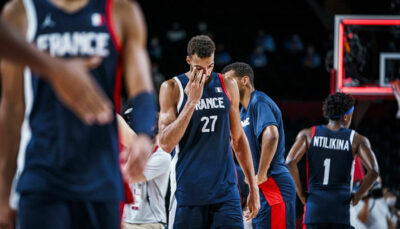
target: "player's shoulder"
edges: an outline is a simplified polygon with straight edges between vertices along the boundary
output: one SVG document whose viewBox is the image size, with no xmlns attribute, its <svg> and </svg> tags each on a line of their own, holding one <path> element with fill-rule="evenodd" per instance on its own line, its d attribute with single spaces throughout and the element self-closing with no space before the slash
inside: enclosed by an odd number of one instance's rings
<svg viewBox="0 0 400 229">
<path fill-rule="evenodd" d="M 136 1 L 128 0 L 113 0 L 113 13 L 116 20 L 115 24 L 123 30 L 121 34 L 141 34 L 146 32 L 144 20 L 141 9 L 139 5 Z"/>
<path fill-rule="evenodd" d="M 172 78 L 172 79 L 165 80 L 161 85 L 161 88 L 164 89 L 173 89 L 178 87 L 178 84 L 176 80 Z"/>
<path fill-rule="evenodd" d="M 275 111 L 275 110 L 279 110 L 279 108 L 275 102 L 265 93 L 264 92 L 255 90 L 253 93 L 252 98 L 250 102 L 250 106 L 251 106 L 254 108 L 259 107 L 264 108 L 268 108 Z"/>
<path fill-rule="evenodd" d="M 363 144 L 370 145 L 370 143 L 369 139 L 365 136 L 361 134 L 360 134 L 354 130 L 353 129 L 354 133 L 353 142 L 356 146 L 357 145 Z"/>
<path fill-rule="evenodd" d="M 177 98 L 179 95 L 180 91 L 178 83 L 174 78 L 167 80 L 162 83 L 160 89 L 160 98 L 164 94 L 170 95 L 173 98 Z"/>
<path fill-rule="evenodd" d="M 224 82 L 225 87 L 229 90 L 231 90 L 236 87 L 238 87 L 238 86 L 235 80 L 231 78 L 226 77 L 222 77 L 222 78 Z"/>
<path fill-rule="evenodd" d="M 19 29 L 23 29 L 26 25 L 26 13 L 24 5 L 22 0 L 11 0 L 5 4 L 3 9 L 2 12 L 2 18 L 6 21 L 12 24 L 18 28 Z"/>
<path fill-rule="evenodd" d="M 142 11 L 139 4 L 135 1 L 129 0 L 114 0 L 113 3 L 113 10 L 114 14 L 128 26 L 132 26 L 132 24 L 136 24 L 134 20 L 136 20 L 142 21 Z"/>
<path fill-rule="evenodd" d="M 304 137 L 311 138 L 312 136 L 313 128 L 315 127 L 307 127 L 309 128 L 305 128 L 301 130 L 300 130 L 297 136 L 298 137 Z"/>
<path fill-rule="evenodd" d="M 171 161 L 171 157 L 172 158 L 170 153 L 168 153 L 159 146 L 158 146 L 154 153 L 150 156 L 155 157 L 157 157 L 161 159 L 166 162 Z"/>
<path fill-rule="evenodd" d="M 256 101 L 258 103 L 264 103 L 269 104 L 273 103 L 273 101 L 268 95 L 261 91 L 255 90 L 253 91 L 253 95 L 254 101 Z"/>
<path fill-rule="evenodd" d="M 139 9 L 139 6 L 137 2 L 136 1 L 126 0 L 114 0 L 113 5 L 115 11 L 118 12 L 123 12 L 121 13 L 130 12 L 128 11 L 134 12 Z"/>
</svg>

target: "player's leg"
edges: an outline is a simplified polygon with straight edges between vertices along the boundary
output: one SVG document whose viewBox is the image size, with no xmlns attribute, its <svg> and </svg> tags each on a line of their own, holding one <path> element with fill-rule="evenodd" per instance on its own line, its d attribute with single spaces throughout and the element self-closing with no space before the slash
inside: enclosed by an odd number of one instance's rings
<svg viewBox="0 0 400 229">
<path fill-rule="evenodd" d="M 311 224 L 306 224 L 306 228 L 304 229 L 355 229 L 349 225 L 333 223 L 313 223 Z"/>
<path fill-rule="evenodd" d="M 252 228 L 255 229 L 271 229 L 271 208 L 265 200 L 265 198 L 261 197 L 260 198 L 260 209 L 256 217 L 252 221 Z M 261 193 L 260 191 L 260 195 L 262 195 Z"/>
<path fill-rule="evenodd" d="M 108 202 L 86 202 L 81 205 L 85 210 L 87 214 L 83 214 L 88 218 L 84 219 L 82 218 L 82 214 L 80 215 L 74 214 L 74 224 L 75 228 L 82 228 L 81 222 L 84 220 L 91 226 L 87 228 L 99 229 L 120 228 L 120 222 L 119 201 L 110 201 Z"/>
<path fill-rule="evenodd" d="M 176 206 L 175 213 L 174 215 L 170 215 L 169 221 L 170 220 L 169 228 L 174 229 L 208 229 L 207 225 L 208 217 L 208 210 L 209 206 L 207 205 L 203 205 L 205 206 Z"/>
<path fill-rule="evenodd" d="M 288 201 L 285 201 L 285 205 L 286 209 L 285 211 L 286 213 L 286 228 L 289 229 L 295 229 L 296 227 L 296 199 Z"/>
<path fill-rule="evenodd" d="M 210 219 L 210 223 L 209 228 L 214 229 L 243 229 L 243 220 L 240 201 L 239 199 L 232 200 L 226 201 L 222 203 L 210 205 L 209 214 Z"/>
<path fill-rule="evenodd" d="M 286 229 L 295 229 L 296 227 L 296 192 L 295 185 L 293 179 L 289 173 L 284 173 L 277 175 L 273 175 L 274 180 L 278 187 L 282 197 L 284 201 L 285 212 L 286 224 Z"/>
<path fill-rule="evenodd" d="M 286 205 L 279 186 L 277 185 L 282 182 L 278 180 L 278 176 L 270 176 L 267 181 L 259 185 L 260 191 L 260 200 L 261 208 L 253 224 L 253 228 L 261 228 L 282 229 L 286 229 Z"/>
<path fill-rule="evenodd" d="M 64 201 L 62 201 L 44 194 L 34 193 L 28 194 L 22 194 L 19 201 L 18 216 L 18 228 L 23 229 L 52 229 L 56 228 L 61 229 L 67 229 L 72 228 L 70 217 L 70 210 L 68 204 Z"/>
</svg>

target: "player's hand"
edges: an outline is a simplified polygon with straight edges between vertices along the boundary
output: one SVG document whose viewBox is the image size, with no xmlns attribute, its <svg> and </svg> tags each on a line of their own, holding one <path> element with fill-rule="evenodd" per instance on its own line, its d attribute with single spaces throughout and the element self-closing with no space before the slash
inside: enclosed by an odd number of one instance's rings
<svg viewBox="0 0 400 229">
<path fill-rule="evenodd" d="M 9 203 L 8 201 L 3 201 L 6 203 L 0 203 L 0 229 L 13 229 L 15 228 L 14 225 L 16 217 L 16 212 L 10 208 Z"/>
<path fill-rule="evenodd" d="M 360 194 L 355 193 L 352 198 L 352 205 L 354 206 L 358 204 L 358 203 L 362 198 L 362 196 L 358 195 Z"/>
<path fill-rule="evenodd" d="M 258 174 L 257 173 L 256 178 L 257 185 L 260 185 L 268 180 L 268 178 L 266 174 Z"/>
<path fill-rule="evenodd" d="M 200 99 L 201 99 L 205 82 L 206 78 L 206 74 L 203 74 L 203 69 L 199 70 L 198 69 L 194 69 L 190 72 L 189 81 L 187 85 L 186 84 L 185 92 L 188 97 L 188 102 L 190 103 L 197 104 Z"/>
<path fill-rule="evenodd" d="M 306 192 L 302 192 L 302 193 L 298 195 L 300 200 L 304 206 L 306 203 L 307 196 Z"/>
<path fill-rule="evenodd" d="M 121 170 L 124 178 L 128 183 L 131 183 L 135 177 L 142 174 L 151 153 L 153 145 L 151 139 L 146 135 L 141 134 L 136 136 L 130 144 L 121 154 L 121 159 L 124 163 Z"/>
<path fill-rule="evenodd" d="M 89 73 L 89 70 L 95 68 L 101 63 L 101 59 L 96 57 L 88 59 L 81 59 L 77 58 L 68 60 L 53 59 L 52 67 L 48 71 L 47 75 L 50 75 L 49 81 L 58 97 L 66 106 L 70 109 L 84 122 L 89 125 L 94 123 L 101 124 L 109 123 L 113 118 L 112 104 Z"/>
<path fill-rule="evenodd" d="M 244 216 L 248 222 L 251 219 L 256 217 L 260 208 L 260 206 L 259 191 L 258 186 L 252 186 L 254 187 L 249 186 L 250 188 L 250 190 L 247 201 L 248 212 L 245 212 Z"/>
</svg>

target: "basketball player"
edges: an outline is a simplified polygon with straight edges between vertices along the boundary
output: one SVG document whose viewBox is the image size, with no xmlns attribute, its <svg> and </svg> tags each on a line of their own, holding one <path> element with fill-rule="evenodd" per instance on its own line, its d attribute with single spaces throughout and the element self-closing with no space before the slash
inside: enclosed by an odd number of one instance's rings
<svg viewBox="0 0 400 229">
<path fill-rule="evenodd" d="M 243 228 L 240 200 L 235 173 L 235 169 L 230 144 L 230 136 L 232 138 L 237 158 L 249 182 L 250 192 L 248 199 L 249 214 L 248 219 L 252 218 L 257 214 L 259 207 L 258 188 L 255 179 L 249 145 L 240 123 L 239 104 L 239 93 L 235 81 L 223 78 L 221 74 L 212 72 L 214 65 L 214 56 L 215 46 L 213 41 L 206 35 L 192 37 L 187 46 L 187 56 L 186 60 L 190 67 L 189 71 L 162 83 L 159 97 L 160 107 L 159 127 L 160 131 L 160 147 L 170 153 L 176 145 L 176 152 L 171 165 L 171 205 L 169 221 L 169 228 Z"/>
<path fill-rule="evenodd" d="M 112 107 L 110 102 L 88 74 L 87 70 L 97 66 L 100 62 L 100 58 L 93 58 L 86 60 L 61 60 L 53 58 L 42 52 L 40 52 L 33 46 L 28 44 L 13 28 L 9 26 L 0 19 L 0 56 L 30 67 L 33 71 L 38 73 L 49 81 L 62 102 L 68 107 L 87 124 L 91 124 L 96 121 L 98 124 L 109 123 L 112 119 Z"/>
<path fill-rule="evenodd" d="M 241 109 L 240 111 L 242 126 L 249 142 L 252 154 L 254 166 L 256 172 L 257 183 L 260 189 L 260 210 L 256 218 L 252 219 L 253 228 L 270 228 L 274 229 L 287 228 L 295 229 L 296 210 L 295 206 L 296 196 L 295 185 L 285 163 L 285 140 L 283 123 L 280 110 L 273 100 L 264 93 L 260 91 L 255 90 L 254 83 L 254 73 L 252 69 L 248 64 L 240 62 L 236 62 L 225 67 L 222 71 L 225 77 L 235 79 L 239 88 Z"/>
<path fill-rule="evenodd" d="M 302 202 L 305 206 L 304 228 L 311 229 L 319 229 L 332 228 L 336 229 L 347 228 L 351 228 L 350 223 L 350 202 L 355 206 L 371 187 L 377 178 L 379 170 L 376 159 L 368 139 L 349 128 L 352 119 L 354 107 L 354 101 L 352 97 L 343 93 L 335 93 L 326 98 L 323 105 L 323 112 L 325 117 L 329 120 L 327 124 L 304 129 L 299 132 L 286 160 L 296 185 L 297 194 Z M 353 195 L 351 194 L 352 184 L 353 165 L 355 156 L 359 156 L 367 172 L 358 191 Z M 300 180 L 297 164 L 306 153 L 307 160 L 307 189 L 303 189 Z"/>
<path fill-rule="evenodd" d="M 7 112 L 8 116 L 1 119 L 0 144 L 1 167 L 0 206 L 2 211 L 7 212 L 11 182 L 15 169 L 15 160 L 19 144 L 20 128 L 24 115 L 24 106 L 28 118 L 23 129 L 28 133 L 21 140 L 21 157 L 25 158 L 24 164 L 20 163 L 18 168 L 23 168 L 18 182 L 17 189 L 21 196 L 19 203 L 18 220 L 20 228 L 119 228 L 119 201 L 123 199 L 122 179 L 119 164 L 117 128 L 115 115 L 111 123 L 101 126 L 86 126 L 58 100 L 49 84 L 38 78 L 28 70 L 23 73 L 23 68 L 10 62 L 3 62 L 2 69 L 4 93 L 2 104 L 13 104 L 14 108 Z M 127 0 L 78 0 L 73 2 L 65 0 L 14 0 L 5 7 L 3 18 L 8 22 L 17 26 L 20 31 L 42 51 L 47 51 L 52 55 L 62 57 L 81 57 L 100 56 L 104 61 L 91 72 L 109 99 L 113 98 L 116 111 L 120 109 L 121 70 L 123 71 L 129 106 L 137 108 L 132 112 L 133 128 L 139 135 L 129 148 L 130 152 L 127 162 L 122 171 L 128 180 L 142 172 L 152 148 L 150 137 L 155 118 L 154 99 L 145 42 L 146 38 L 145 24 L 139 6 Z M 11 224 L 7 214 L 1 214 L 4 224 Z"/>
</svg>

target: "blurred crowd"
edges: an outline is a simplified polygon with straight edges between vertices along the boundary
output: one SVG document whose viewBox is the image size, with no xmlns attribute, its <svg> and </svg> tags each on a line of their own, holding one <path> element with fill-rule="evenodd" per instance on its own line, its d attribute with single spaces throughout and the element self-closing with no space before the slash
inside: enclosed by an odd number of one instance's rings
<svg viewBox="0 0 400 229">
<path fill-rule="evenodd" d="M 255 69 L 255 81 L 259 88 L 259 90 L 266 91 L 281 98 L 295 99 L 308 99 L 323 98 L 329 91 L 329 70 L 325 71 L 324 57 L 333 47 L 331 37 L 327 38 L 328 42 L 323 42 L 316 44 L 306 41 L 298 34 L 293 34 L 289 35 L 282 41 L 276 39 L 273 34 L 266 33 L 264 29 L 259 29 L 255 35 L 247 38 L 252 45 L 247 44 L 242 47 L 231 47 L 218 39 L 205 21 L 200 21 L 197 25 L 196 29 L 189 34 L 179 22 L 174 22 L 164 36 L 151 36 L 149 40 L 148 48 L 153 65 L 153 73 L 156 89 L 158 89 L 162 81 L 170 78 L 179 72 L 186 71 L 187 66 L 185 66 L 184 61 L 186 54 L 185 46 L 190 36 L 197 34 L 205 34 L 210 36 L 216 41 L 215 64 L 215 70 L 219 71 L 226 65 L 234 61 L 241 60 L 249 63 Z M 240 49 L 241 53 L 246 52 L 245 57 L 241 54 L 237 54 L 237 49 Z M 313 95 L 309 94 L 310 87 L 314 91 Z M 253 47 L 247 51 L 247 46 Z"/>
</svg>

